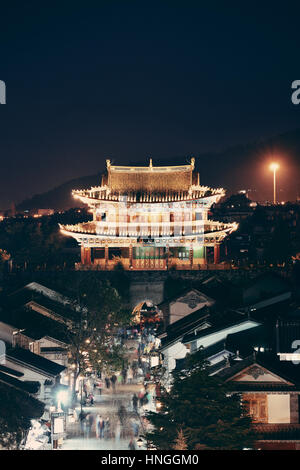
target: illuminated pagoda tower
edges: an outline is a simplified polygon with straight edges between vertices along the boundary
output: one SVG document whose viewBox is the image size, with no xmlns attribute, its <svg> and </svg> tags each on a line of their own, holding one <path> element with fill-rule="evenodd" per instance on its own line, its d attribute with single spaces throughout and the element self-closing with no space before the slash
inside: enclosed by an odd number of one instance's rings
<svg viewBox="0 0 300 470">
<path fill-rule="evenodd" d="M 209 261 L 217 266 L 220 262 L 220 244 L 225 237 L 237 228 L 237 223 L 226 224 L 208 219 L 208 213 L 212 204 L 217 202 L 226 192 L 222 189 L 213 189 L 199 184 L 199 173 L 194 172 L 195 159 L 191 158 L 190 164 L 177 166 L 153 166 L 151 158 L 149 166 L 143 167 L 114 166 L 107 160 L 107 172 L 102 177 L 102 185 L 86 190 L 73 190 L 72 195 L 88 205 L 93 215 L 93 221 L 71 225 L 60 226 L 63 233 L 75 238 L 81 246 L 81 263 L 77 264 L 77 269 L 111 269 L 121 261 L 125 269 L 140 270 L 164 270 L 174 266 L 183 269 L 199 269 Z"/>
</svg>

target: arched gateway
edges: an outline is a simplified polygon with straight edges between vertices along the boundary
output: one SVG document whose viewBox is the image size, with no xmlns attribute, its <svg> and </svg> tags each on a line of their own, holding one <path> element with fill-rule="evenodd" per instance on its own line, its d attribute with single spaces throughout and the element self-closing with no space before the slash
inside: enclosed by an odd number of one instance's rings
<svg viewBox="0 0 300 470">
<path fill-rule="evenodd" d="M 93 187 L 88 190 L 75 190 L 72 195 L 88 205 L 93 215 L 93 221 L 71 225 L 60 226 L 63 233 L 75 238 L 81 246 L 81 262 L 76 268 L 112 269 L 120 261 L 125 269 L 136 270 L 164 270 L 174 267 L 185 269 L 199 269 L 208 262 L 207 249 L 215 251 L 213 264 L 217 265 L 220 261 L 220 244 L 226 235 L 237 229 L 237 223 L 226 224 L 208 219 L 208 212 L 212 204 L 217 202 L 226 192 L 222 189 L 214 189 L 200 185 L 199 174 L 194 173 L 194 157 L 188 165 L 170 166 L 154 167 L 151 159 L 148 167 L 113 166 L 107 159 L 107 172 L 102 178 L 101 186 Z"/>
</svg>

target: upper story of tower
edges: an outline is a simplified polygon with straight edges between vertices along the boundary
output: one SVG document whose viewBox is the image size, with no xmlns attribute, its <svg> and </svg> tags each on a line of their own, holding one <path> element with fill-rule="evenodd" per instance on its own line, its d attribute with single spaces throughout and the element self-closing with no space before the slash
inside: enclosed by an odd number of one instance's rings
<svg viewBox="0 0 300 470">
<path fill-rule="evenodd" d="M 190 163 L 185 165 L 167 166 L 154 166 L 151 158 L 148 166 L 118 166 L 112 165 L 110 160 L 106 160 L 106 172 L 102 177 L 102 181 L 100 186 L 93 187 L 87 190 L 74 190 L 72 195 L 90 206 L 93 206 L 102 201 L 138 203 L 165 203 L 179 201 L 190 201 L 202 199 L 204 204 L 208 206 L 218 201 L 221 197 L 225 195 L 223 188 L 214 189 L 200 184 L 199 173 L 194 172 L 195 166 L 195 159 L 192 157 Z"/>
</svg>

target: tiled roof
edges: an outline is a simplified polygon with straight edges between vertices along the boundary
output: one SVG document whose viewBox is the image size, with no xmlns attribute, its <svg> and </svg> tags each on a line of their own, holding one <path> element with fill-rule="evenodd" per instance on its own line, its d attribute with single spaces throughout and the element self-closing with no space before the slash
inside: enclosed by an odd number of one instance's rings
<svg viewBox="0 0 300 470">
<path fill-rule="evenodd" d="M 108 173 L 108 184 L 111 189 L 115 191 L 123 191 L 129 188 L 132 190 L 161 191 L 167 190 L 180 191 L 187 191 L 190 187 L 192 183 L 193 166 L 189 165 L 184 166 L 154 167 L 132 167 L 110 166 L 107 167 Z"/>
<path fill-rule="evenodd" d="M 25 375 L 22 372 L 12 369 L 1 364 L 0 365 L 0 372 L 1 372 L 17 377 L 21 377 Z"/>
<path fill-rule="evenodd" d="M 254 321 L 245 315 L 242 315 L 237 312 L 231 311 L 226 313 L 223 317 L 212 316 L 208 319 L 212 326 L 208 328 L 199 331 L 196 335 L 190 334 L 185 336 L 183 340 L 184 343 L 188 343 L 195 340 L 209 335 L 215 332 L 222 331 L 220 330 L 226 329 L 232 326 L 238 325 L 248 321 Z"/>
<path fill-rule="evenodd" d="M 7 350 L 6 355 L 7 358 L 18 363 L 22 363 L 31 368 L 36 369 L 50 376 L 56 376 L 60 374 L 66 368 L 60 365 L 41 356 L 37 355 L 26 349 L 21 348 L 17 347 L 18 348 L 12 348 Z"/>
<path fill-rule="evenodd" d="M 243 331 L 228 335 L 226 341 L 226 347 L 234 352 L 239 351 L 239 354 L 244 358 L 248 356 L 253 353 L 255 347 L 263 347 L 265 351 L 270 350 L 274 350 L 275 342 L 275 336 L 273 326 L 265 324 L 266 325 L 260 325 Z"/>
<path fill-rule="evenodd" d="M 37 393 L 40 387 L 40 383 L 38 382 L 32 382 L 22 381 L 15 378 L 10 375 L 6 374 L 7 373 L 0 372 L 0 382 L 14 387 L 26 392 L 31 393 Z"/>
<path fill-rule="evenodd" d="M 300 340 L 300 319 L 296 319 L 279 320 L 275 328 L 277 336 L 278 348 L 280 353 L 293 353 L 299 346 L 298 342 L 296 342 Z"/>
<path fill-rule="evenodd" d="M 237 361 L 234 365 L 225 368 L 216 374 L 227 382 L 229 381 L 233 389 L 237 391 L 276 390 L 284 391 L 285 390 L 300 390 L 300 379 L 297 365 L 287 361 L 280 361 L 278 357 L 275 354 L 260 353 L 256 354 L 253 354 L 241 361 Z M 241 372 L 248 367 L 255 364 L 260 366 L 274 374 L 280 377 L 284 380 L 292 383 L 292 385 L 274 382 L 239 382 L 231 381 L 230 379 Z"/>
<path fill-rule="evenodd" d="M 166 346 L 173 343 L 178 339 L 182 338 L 187 333 L 191 332 L 200 327 L 207 322 L 210 323 L 209 312 L 206 306 L 196 311 L 172 324 L 168 326 L 166 330 L 167 336 L 161 340 L 161 349 L 165 349 Z"/>
<path fill-rule="evenodd" d="M 165 305 L 178 301 L 178 300 L 191 292 L 194 292 L 201 297 L 203 297 L 213 301 L 215 299 L 212 297 L 210 297 L 199 289 L 195 287 L 185 287 L 181 288 L 181 286 L 177 286 L 176 289 L 176 294 L 170 296 L 163 301 L 158 305 L 158 308 L 162 308 Z"/>
<path fill-rule="evenodd" d="M 28 307 L 23 307 L 12 310 L 4 309 L 0 310 L 0 321 L 14 327 L 14 328 L 21 329 L 23 334 L 34 340 L 37 340 L 47 336 L 67 344 L 69 340 L 67 330 L 64 324 L 58 322 L 35 311 Z"/>
<path fill-rule="evenodd" d="M 35 302 L 40 305 L 51 311 L 55 314 L 63 319 L 69 319 L 74 317 L 74 312 L 70 305 L 54 300 L 45 295 L 40 292 L 33 290 L 26 286 L 16 291 L 2 299 L 2 307 L 8 307 L 9 310 L 21 307 L 30 302 Z"/>
<path fill-rule="evenodd" d="M 0 395 L 4 398 L 6 396 L 12 406 L 13 405 L 14 412 L 19 416 L 27 417 L 29 419 L 39 419 L 42 415 L 44 411 L 44 404 L 30 395 L 27 391 L 22 388 L 22 382 L 17 380 L 17 383 L 12 383 L 10 380 L 12 379 L 4 380 L 0 377 Z M 6 408 L 2 405 L 0 409 L 0 415 L 2 419 L 6 420 L 7 418 Z"/>
</svg>

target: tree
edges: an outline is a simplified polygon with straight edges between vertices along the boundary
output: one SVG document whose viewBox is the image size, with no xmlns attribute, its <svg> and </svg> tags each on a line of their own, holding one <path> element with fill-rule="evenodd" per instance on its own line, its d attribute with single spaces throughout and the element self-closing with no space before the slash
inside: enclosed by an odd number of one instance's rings
<svg viewBox="0 0 300 470">
<path fill-rule="evenodd" d="M 6 262 L 10 259 L 10 255 L 4 250 L 0 249 L 0 272 L 4 269 L 5 263 Z"/>
<path fill-rule="evenodd" d="M 73 300 L 72 309 L 74 313 L 72 320 L 68 323 L 70 363 L 74 370 L 74 381 L 73 385 L 75 390 L 76 381 L 79 375 L 91 372 L 100 372 L 104 371 L 109 372 L 113 370 L 122 368 L 124 360 L 124 351 L 122 346 L 116 343 L 116 332 L 118 328 L 129 323 L 130 319 L 130 312 L 123 308 L 122 300 L 116 289 L 112 287 L 108 281 L 104 282 L 99 280 L 97 276 L 91 272 L 88 273 L 84 272 L 77 279 L 77 281 L 71 290 L 73 293 Z"/>
<path fill-rule="evenodd" d="M 186 439 L 182 430 L 181 428 L 177 433 L 177 437 L 175 440 L 175 444 L 173 447 L 174 450 L 187 450 L 187 446 Z"/>
<path fill-rule="evenodd" d="M 187 360 L 185 370 L 178 372 L 173 372 L 173 382 L 170 391 L 164 390 L 160 399 L 161 408 L 159 413 L 149 412 L 146 416 L 154 428 L 147 435 L 147 439 L 158 449 L 170 449 L 172 442 L 176 441 L 178 429 L 181 429 L 185 437 L 188 449 L 193 449 L 205 446 L 212 449 L 239 449 L 252 446 L 254 438 L 253 431 L 251 427 L 251 419 L 248 414 L 245 406 L 238 395 L 230 393 L 228 386 L 215 376 L 209 376 L 207 364 L 202 360 L 201 355 L 198 353 L 193 355 Z"/>
<path fill-rule="evenodd" d="M 286 222 L 282 219 L 279 219 L 272 233 L 271 238 L 266 248 L 265 257 L 268 262 L 275 263 L 280 263 L 289 261 L 293 252 L 292 247 L 290 229 Z"/>
</svg>

